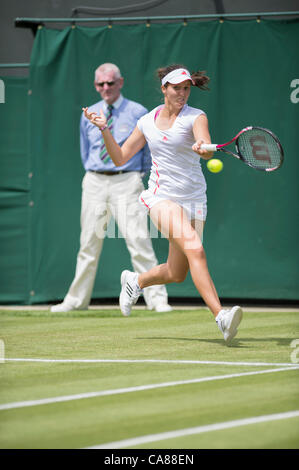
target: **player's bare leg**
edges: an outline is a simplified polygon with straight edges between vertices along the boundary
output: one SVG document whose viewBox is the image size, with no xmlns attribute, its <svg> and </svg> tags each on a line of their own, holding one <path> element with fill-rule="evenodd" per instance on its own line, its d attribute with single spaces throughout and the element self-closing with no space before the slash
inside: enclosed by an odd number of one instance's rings
<svg viewBox="0 0 299 470">
<path fill-rule="evenodd" d="M 140 288 L 147 287 L 154 284 L 165 284 L 173 282 L 182 282 L 185 278 L 189 268 L 194 283 L 198 291 L 209 308 L 215 317 L 221 309 L 221 304 L 213 282 L 210 275 L 204 250 L 200 236 L 191 224 L 182 208 L 176 204 L 170 201 L 163 201 L 155 205 L 151 210 L 151 218 L 163 235 L 169 239 L 170 243 L 168 259 L 166 263 L 156 267 L 147 272 L 139 275 L 138 280 Z"/>
</svg>

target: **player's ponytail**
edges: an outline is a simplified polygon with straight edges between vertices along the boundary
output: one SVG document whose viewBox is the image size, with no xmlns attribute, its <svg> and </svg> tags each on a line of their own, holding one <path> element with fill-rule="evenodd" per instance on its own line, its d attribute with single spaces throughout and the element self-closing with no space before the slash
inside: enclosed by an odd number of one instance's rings
<svg viewBox="0 0 299 470">
<path fill-rule="evenodd" d="M 207 85 L 209 81 L 210 80 L 205 71 L 198 71 L 196 72 L 192 72 L 191 75 L 193 85 L 203 90 L 207 90 L 209 89 Z"/>
</svg>

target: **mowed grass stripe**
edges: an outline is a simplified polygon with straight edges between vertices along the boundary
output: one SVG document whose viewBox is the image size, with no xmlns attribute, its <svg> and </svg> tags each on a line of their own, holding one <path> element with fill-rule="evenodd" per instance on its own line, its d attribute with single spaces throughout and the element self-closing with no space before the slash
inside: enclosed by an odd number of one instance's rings
<svg viewBox="0 0 299 470">
<path fill-rule="evenodd" d="M 117 449 L 129 447 L 130 448 L 148 443 L 171 439 L 209 432 L 223 430 L 238 427 L 262 423 L 266 422 L 299 417 L 299 410 L 295 410 L 289 412 L 279 413 L 248 418 L 241 419 L 225 422 L 217 423 L 195 427 L 172 431 L 154 434 L 112 442 L 95 446 L 87 447 L 87 449 Z"/>
<path fill-rule="evenodd" d="M 53 363 L 141 363 L 178 364 L 188 364 L 211 365 L 238 366 L 251 366 L 255 367 L 278 366 L 276 367 L 284 366 L 288 367 L 289 366 L 296 368 L 299 368 L 299 364 L 291 363 L 253 362 L 246 362 L 224 361 L 211 361 L 189 360 L 177 360 L 155 359 L 60 359 L 38 358 L 5 358 L 2 362 L 30 362 Z"/>
<path fill-rule="evenodd" d="M 57 315 L 44 312 L 0 313 L 1 338 L 5 345 L 5 357 L 10 358 L 26 358 L 25 362 L 5 360 L 0 366 L 2 404 L 110 390 L 215 376 L 277 368 L 279 363 L 294 368 L 285 374 L 274 373 L 161 388 L 141 392 L 117 394 L 95 398 L 69 401 L 50 405 L 18 408 L 0 412 L 1 420 L 0 448 L 55 448 L 80 449 L 97 445 L 160 433 L 290 411 L 298 409 L 298 367 L 295 371 L 296 351 L 294 343 L 298 337 L 299 313 L 266 312 L 245 314 L 237 337 L 228 348 L 209 313 L 199 310 L 193 312 L 185 311 L 162 314 L 133 311 L 130 318 L 120 317 L 119 313 L 99 311 Z M 172 439 L 171 445 L 180 448 L 208 448 L 254 447 L 265 448 L 298 448 L 298 419 L 286 419 L 229 429 Z M 157 446 L 169 448 L 169 441 L 156 441 Z M 106 363 L 93 363 L 95 358 L 108 359 Z M 30 358 L 42 359 L 42 362 L 32 362 Z M 62 357 L 66 364 L 54 362 Z M 160 359 L 166 363 L 151 362 Z M 201 359 L 198 363 L 192 359 Z"/>
<path fill-rule="evenodd" d="M 36 400 L 28 400 L 26 401 L 9 403 L 0 405 L 0 411 L 3 410 L 36 406 L 83 399 L 94 398 L 104 396 L 136 392 L 155 389 L 192 384 L 219 380 L 223 380 L 242 377 L 292 370 L 297 369 L 296 367 L 285 367 L 281 368 L 271 369 L 260 371 L 256 371 L 248 372 L 205 377 L 187 380 L 167 382 L 155 384 L 151 384 L 117 389 L 113 390 L 100 391 L 55 397 Z"/>
</svg>

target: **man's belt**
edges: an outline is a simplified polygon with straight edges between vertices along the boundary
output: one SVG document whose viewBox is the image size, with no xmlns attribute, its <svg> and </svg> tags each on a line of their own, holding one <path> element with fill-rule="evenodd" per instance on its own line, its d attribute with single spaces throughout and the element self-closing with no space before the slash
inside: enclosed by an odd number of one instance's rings
<svg viewBox="0 0 299 470">
<path fill-rule="evenodd" d="M 128 172 L 126 171 L 121 170 L 119 171 L 102 171 L 90 170 L 91 172 L 103 175 L 110 176 L 122 174 Z"/>
</svg>

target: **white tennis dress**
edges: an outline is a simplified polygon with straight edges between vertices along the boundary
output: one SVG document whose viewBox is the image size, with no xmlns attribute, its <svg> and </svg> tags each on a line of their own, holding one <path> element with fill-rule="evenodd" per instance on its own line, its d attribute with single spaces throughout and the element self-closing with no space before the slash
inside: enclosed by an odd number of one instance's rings
<svg viewBox="0 0 299 470">
<path fill-rule="evenodd" d="M 194 144 L 193 125 L 197 116 L 205 113 L 201 110 L 185 105 L 177 117 L 172 127 L 166 130 L 160 130 L 156 125 L 155 120 L 157 115 L 162 108 L 162 106 L 157 107 L 147 114 L 141 117 L 137 123 L 139 130 L 143 133 L 151 151 L 152 161 L 151 171 L 148 185 L 148 189 L 142 192 L 139 198 L 140 202 L 150 209 L 158 202 L 165 200 L 171 200 L 182 206 L 185 210 L 190 220 L 195 219 L 205 220 L 207 213 L 206 182 L 202 171 L 199 155 L 192 150 L 192 145 Z"/>
</svg>

